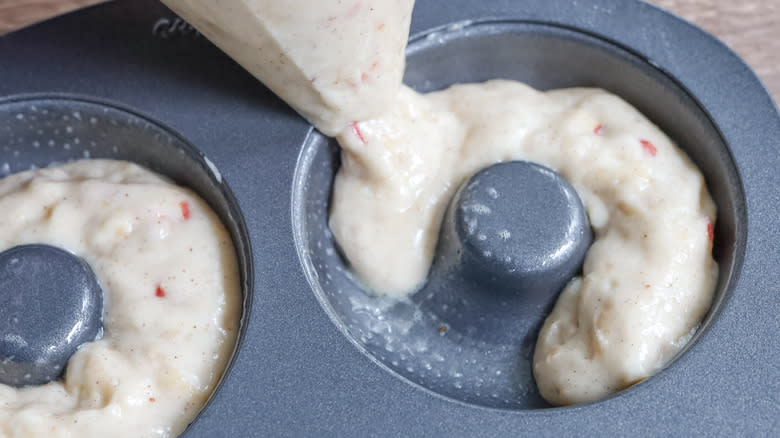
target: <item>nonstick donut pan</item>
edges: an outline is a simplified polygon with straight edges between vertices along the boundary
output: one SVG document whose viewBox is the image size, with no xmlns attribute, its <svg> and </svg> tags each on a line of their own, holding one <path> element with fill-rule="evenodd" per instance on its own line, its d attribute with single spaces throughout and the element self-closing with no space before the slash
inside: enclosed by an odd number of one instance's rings
<svg viewBox="0 0 780 438">
<path fill-rule="evenodd" d="M 517 1 L 419 0 L 414 11 L 405 82 L 419 91 L 435 91 L 457 82 L 476 82 L 494 78 L 517 79 L 542 89 L 581 86 L 602 86 L 629 101 L 676 140 L 702 171 L 719 209 L 713 250 L 721 272 L 713 306 L 687 348 L 662 372 L 607 399 L 571 407 L 552 408 L 538 396 L 529 368 L 537 326 L 521 343 L 499 334 L 486 340 L 450 325 L 453 316 L 430 310 L 422 298 L 396 303 L 368 296 L 355 284 L 327 229 L 327 210 L 332 181 L 339 164 L 338 146 L 315 130 L 251 76 L 161 4 L 152 0 L 120 0 L 81 10 L 0 38 L 0 174 L 86 157 L 129 159 L 148 166 L 199 192 L 221 216 L 236 243 L 243 282 L 244 304 L 241 337 L 228 372 L 205 408 L 183 435 L 189 437 L 254 436 L 419 436 L 634 435 L 656 436 L 775 435 L 780 431 L 780 362 L 777 227 L 780 116 L 772 99 L 749 68 L 723 44 L 701 30 L 653 6 L 634 0 L 531 0 Z"/>
</svg>

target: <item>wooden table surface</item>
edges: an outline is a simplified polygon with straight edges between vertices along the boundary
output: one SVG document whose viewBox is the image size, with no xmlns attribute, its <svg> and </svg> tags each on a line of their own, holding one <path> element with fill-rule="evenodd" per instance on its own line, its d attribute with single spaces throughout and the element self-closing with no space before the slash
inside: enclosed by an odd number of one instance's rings
<svg viewBox="0 0 780 438">
<path fill-rule="evenodd" d="M 743 58 L 756 72 L 773 95 L 776 102 L 780 100 L 780 0 L 648 0 L 651 2 L 669 10 L 699 25 L 725 42 Z M 32 23 L 84 6 L 96 3 L 101 0 L 0 0 L 0 35 Z"/>
</svg>

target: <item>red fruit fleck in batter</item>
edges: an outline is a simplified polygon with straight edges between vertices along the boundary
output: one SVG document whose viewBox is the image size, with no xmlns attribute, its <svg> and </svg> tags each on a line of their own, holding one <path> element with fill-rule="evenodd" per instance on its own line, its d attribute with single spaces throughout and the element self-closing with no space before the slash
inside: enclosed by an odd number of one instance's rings
<svg viewBox="0 0 780 438">
<path fill-rule="evenodd" d="M 594 134 L 599 135 L 603 135 L 604 131 L 604 129 L 602 125 L 600 124 L 594 128 Z"/>
<path fill-rule="evenodd" d="M 644 150 L 650 154 L 652 156 L 656 156 L 657 152 L 656 148 L 650 141 L 642 139 L 640 142 Z"/>
<path fill-rule="evenodd" d="M 184 219 L 189 219 L 190 215 L 190 211 L 188 202 L 184 201 L 183 201 L 179 203 L 180 209 L 181 207 L 181 212 Z"/>
<path fill-rule="evenodd" d="M 161 298 L 165 297 L 165 293 L 164 289 L 160 286 L 157 286 L 155 296 Z"/>
<path fill-rule="evenodd" d="M 362 134 L 362 133 L 359 128 L 358 123 L 359 122 L 353 122 L 352 125 L 352 130 L 354 134 L 358 137 L 363 144 L 367 143 L 366 142 L 365 139 Z"/>
</svg>

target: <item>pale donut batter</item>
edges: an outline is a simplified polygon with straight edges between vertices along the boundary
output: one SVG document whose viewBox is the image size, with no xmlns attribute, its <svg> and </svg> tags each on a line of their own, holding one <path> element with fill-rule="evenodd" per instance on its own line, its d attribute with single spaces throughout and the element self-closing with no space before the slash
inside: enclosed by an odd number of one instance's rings
<svg viewBox="0 0 780 438">
<path fill-rule="evenodd" d="M 85 259 L 92 267 L 104 291 L 104 338 L 83 345 L 68 363 L 64 380 L 18 389 L 0 384 L 0 437 L 169 437 L 179 435 L 197 414 L 217 384 L 234 349 L 240 318 L 241 296 L 236 258 L 231 239 L 215 213 L 196 195 L 135 164 L 120 161 L 86 160 L 61 166 L 13 174 L 0 181 L 0 251 L 20 244 L 43 243 L 63 248 Z"/>
<path fill-rule="evenodd" d="M 429 269 L 444 209 L 457 186 L 474 172 L 499 161 L 522 159 L 543 163 L 559 172 L 573 184 L 585 204 L 596 239 L 585 260 L 583 277 L 572 280 L 546 322 L 537 342 L 534 372 L 542 395 L 554 405 L 594 400 L 632 384 L 658 370 L 679 350 L 709 307 L 718 271 L 711 255 L 713 221 L 717 211 L 697 168 L 662 132 L 623 100 L 597 89 L 574 89 L 542 93 L 515 82 L 494 81 L 478 85 L 462 85 L 423 97 L 400 85 L 412 0 L 328 1 L 241 0 L 229 5 L 203 0 L 164 0 L 324 132 L 338 137 L 343 149 L 343 164 L 336 178 L 331 207 L 330 228 L 362 284 L 374 293 L 401 298 L 421 287 Z"/>
<path fill-rule="evenodd" d="M 547 320 L 537 342 L 533 368 L 541 394 L 553 404 L 567 404 L 593 400 L 637 382 L 658 370 L 682 347 L 710 305 L 718 269 L 711 255 L 711 234 L 716 208 L 695 165 L 656 127 L 622 99 L 598 89 L 569 89 L 542 93 L 515 81 L 493 81 L 482 84 L 460 85 L 424 96 L 403 88 L 397 105 L 384 117 L 360 123 L 340 136 L 343 164 L 336 178 L 329 226 L 362 283 L 376 293 L 400 298 L 423 285 L 432 259 L 444 210 L 456 188 L 474 172 L 499 161 L 526 160 L 541 163 L 561 173 L 579 191 L 594 231 L 594 242 L 586 257 L 582 277 L 572 280 Z"/>
</svg>

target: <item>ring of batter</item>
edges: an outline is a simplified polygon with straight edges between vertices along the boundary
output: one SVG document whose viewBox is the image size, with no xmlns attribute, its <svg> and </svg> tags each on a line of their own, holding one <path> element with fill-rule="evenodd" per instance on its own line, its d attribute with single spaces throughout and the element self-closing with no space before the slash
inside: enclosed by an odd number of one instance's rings
<svg viewBox="0 0 780 438">
<path fill-rule="evenodd" d="M 710 306 L 719 268 L 711 256 L 716 209 L 700 172 L 680 148 L 631 105 L 604 90 L 580 88 L 541 92 L 518 82 L 499 80 L 478 84 L 456 85 L 443 91 L 422 95 L 403 87 L 396 103 L 383 117 L 357 123 L 338 138 L 342 148 L 342 166 L 336 178 L 331 207 L 330 228 L 362 283 L 379 295 L 402 297 L 422 287 L 433 257 L 442 217 L 451 196 L 460 184 L 480 169 L 500 161 L 527 160 L 549 166 L 571 182 L 581 197 L 594 232 L 594 241 L 586 256 L 582 273 L 565 288 L 539 334 L 534 359 L 534 372 L 541 395 L 552 404 L 561 405 L 594 400 L 631 385 L 658 371 L 688 340 Z"/>
<path fill-rule="evenodd" d="M 104 336 L 100 339 L 83 345 L 69 360 L 63 379 L 36 387 L 14 388 L 0 384 L 0 437 L 177 436 L 193 420 L 219 381 L 233 351 L 240 321 L 241 299 L 237 261 L 231 238 L 215 213 L 197 195 L 134 163 L 108 160 L 84 160 L 56 167 L 23 172 L 0 179 L 0 250 L 27 243 L 42 243 L 64 248 L 89 262 L 104 292 Z"/>
</svg>

